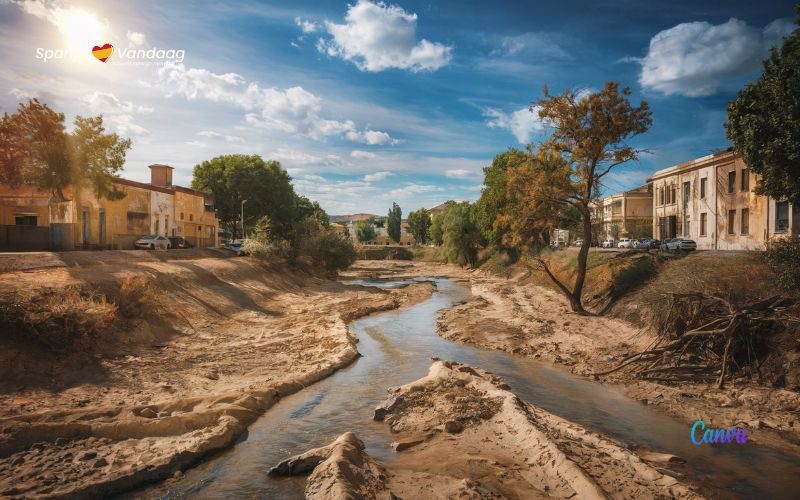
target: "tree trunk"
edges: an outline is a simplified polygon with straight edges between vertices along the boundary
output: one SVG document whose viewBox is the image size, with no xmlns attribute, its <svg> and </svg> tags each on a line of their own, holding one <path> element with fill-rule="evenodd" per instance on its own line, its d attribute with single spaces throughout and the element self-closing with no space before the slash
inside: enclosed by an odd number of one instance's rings
<svg viewBox="0 0 800 500">
<path fill-rule="evenodd" d="M 578 254 L 577 273 L 572 293 L 569 298 L 573 312 L 585 313 L 586 312 L 582 304 L 582 293 L 586 275 L 588 255 L 592 239 L 592 234 L 591 215 L 587 207 L 581 207 L 583 223 L 583 242 Z"/>
</svg>

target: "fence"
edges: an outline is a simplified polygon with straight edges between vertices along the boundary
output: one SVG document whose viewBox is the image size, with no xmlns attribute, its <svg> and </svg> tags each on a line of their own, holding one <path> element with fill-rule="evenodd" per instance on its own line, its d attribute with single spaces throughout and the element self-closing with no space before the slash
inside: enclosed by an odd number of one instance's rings
<svg viewBox="0 0 800 500">
<path fill-rule="evenodd" d="M 46 227 L 14 225 L 0 225 L 0 249 L 4 251 L 46 251 L 51 249 L 51 239 L 50 228 Z"/>
</svg>

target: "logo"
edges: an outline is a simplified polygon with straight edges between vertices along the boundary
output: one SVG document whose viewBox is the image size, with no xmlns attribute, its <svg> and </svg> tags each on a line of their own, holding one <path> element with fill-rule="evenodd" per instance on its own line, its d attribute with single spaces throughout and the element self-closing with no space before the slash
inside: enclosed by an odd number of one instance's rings
<svg viewBox="0 0 800 500">
<path fill-rule="evenodd" d="M 95 58 L 104 63 L 111 57 L 114 51 L 114 47 L 109 43 L 99 46 L 95 45 L 92 49 L 92 54 Z"/>
<path fill-rule="evenodd" d="M 738 444 L 745 444 L 747 441 L 747 433 L 745 429 L 741 429 L 734 426 L 728 429 L 720 429 L 706 428 L 704 420 L 697 420 L 691 427 L 690 437 L 693 444 L 699 446 L 703 444 L 727 444 L 735 442 Z M 700 439 L 697 435 L 701 435 Z"/>
</svg>

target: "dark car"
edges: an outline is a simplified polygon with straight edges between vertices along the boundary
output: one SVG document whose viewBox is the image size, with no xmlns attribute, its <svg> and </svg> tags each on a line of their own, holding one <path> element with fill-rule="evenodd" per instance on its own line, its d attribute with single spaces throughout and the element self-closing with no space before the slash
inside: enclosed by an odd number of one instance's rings
<svg viewBox="0 0 800 500">
<path fill-rule="evenodd" d="M 184 249 L 193 247 L 194 246 L 183 237 L 168 237 L 171 244 L 171 248 Z"/>
</svg>

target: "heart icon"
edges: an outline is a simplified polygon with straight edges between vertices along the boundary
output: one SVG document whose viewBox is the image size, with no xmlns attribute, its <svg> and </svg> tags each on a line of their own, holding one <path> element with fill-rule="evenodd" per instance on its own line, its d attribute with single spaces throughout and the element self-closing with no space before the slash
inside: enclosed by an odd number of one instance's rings
<svg viewBox="0 0 800 500">
<path fill-rule="evenodd" d="M 101 46 L 97 46 L 97 45 L 92 48 L 92 55 L 100 61 L 105 63 L 112 55 L 114 51 L 114 47 L 109 42 Z"/>
</svg>

